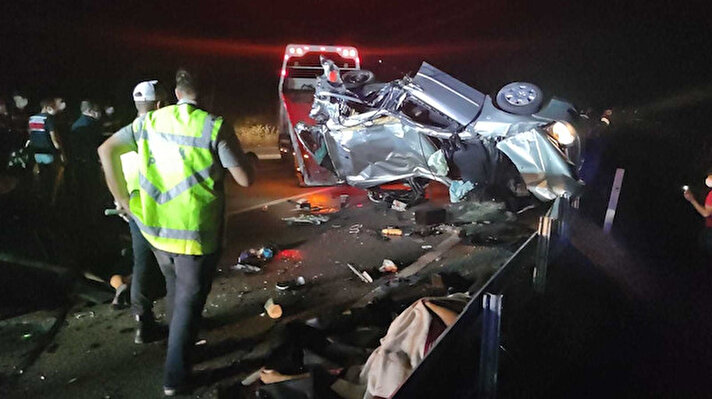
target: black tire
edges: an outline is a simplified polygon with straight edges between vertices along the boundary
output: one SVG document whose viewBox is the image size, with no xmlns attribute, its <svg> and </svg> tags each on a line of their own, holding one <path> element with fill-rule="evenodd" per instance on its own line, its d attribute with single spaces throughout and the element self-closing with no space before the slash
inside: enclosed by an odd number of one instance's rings
<svg viewBox="0 0 712 399">
<path fill-rule="evenodd" d="M 530 115 L 537 112 L 540 108 L 544 99 L 543 91 L 536 85 L 526 82 L 512 82 L 500 89 L 495 98 L 497 106 L 504 111 L 517 115 Z"/>
<path fill-rule="evenodd" d="M 374 81 L 375 77 L 372 71 L 364 70 L 352 70 L 354 71 L 349 71 L 341 75 L 341 77 L 345 87 L 350 90 L 356 89 L 361 87 Z"/>
</svg>

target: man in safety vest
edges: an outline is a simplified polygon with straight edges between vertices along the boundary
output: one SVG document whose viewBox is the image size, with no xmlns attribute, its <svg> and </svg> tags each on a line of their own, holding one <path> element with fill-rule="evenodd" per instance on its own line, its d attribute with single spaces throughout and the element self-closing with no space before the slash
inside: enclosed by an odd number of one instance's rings
<svg viewBox="0 0 712 399">
<path fill-rule="evenodd" d="M 155 321 L 153 312 L 152 299 L 148 289 L 159 273 L 157 264 L 150 245 L 141 232 L 135 221 L 130 218 L 126 217 L 129 224 L 132 243 L 133 262 L 130 292 L 131 311 L 138 323 L 134 337 L 134 342 L 138 344 L 152 341 L 160 337 L 161 333 L 160 328 Z M 157 80 L 139 82 L 135 87 L 132 95 L 138 114 L 137 118 L 143 118 L 148 112 L 158 110 L 163 104 L 167 96 Z M 137 152 L 131 151 L 121 155 L 120 160 L 129 195 L 139 195 L 138 158 Z M 133 122 L 119 130 L 116 134 L 133 136 Z M 121 286 L 125 289 L 126 285 Z"/>
<path fill-rule="evenodd" d="M 98 149 L 106 176 L 107 184 L 120 208 L 130 215 L 152 247 L 166 280 L 166 304 L 169 327 L 168 346 L 164 379 L 164 394 L 171 397 L 187 386 L 190 373 L 190 356 L 197 334 L 202 311 L 219 257 L 224 201 L 222 182 L 225 167 L 240 186 L 249 186 L 253 179 L 253 168 L 247 160 L 231 127 L 220 117 L 216 117 L 197 107 L 198 86 L 192 75 L 183 69 L 176 73 L 176 96 L 179 103 L 146 114 L 132 123 L 131 134 L 113 135 Z M 138 151 L 139 194 L 129 196 L 119 157 L 128 151 Z"/>
</svg>

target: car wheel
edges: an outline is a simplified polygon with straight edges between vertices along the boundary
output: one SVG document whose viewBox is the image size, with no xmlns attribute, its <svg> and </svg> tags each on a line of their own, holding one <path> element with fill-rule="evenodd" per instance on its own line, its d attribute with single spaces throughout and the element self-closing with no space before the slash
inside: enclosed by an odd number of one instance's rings
<svg viewBox="0 0 712 399">
<path fill-rule="evenodd" d="M 375 77 L 372 71 L 364 70 L 352 70 L 354 71 L 349 71 L 341 75 L 341 77 L 345 87 L 350 90 L 358 88 L 370 83 L 374 81 Z"/>
<path fill-rule="evenodd" d="M 544 98 L 542 90 L 537 86 L 533 84 L 525 82 L 513 82 L 504 86 L 496 95 L 496 103 L 498 107 L 507 112 L 518 115 L 529 115 L 537 112 L 540 108 L 543 102 Z"/>
</svg>

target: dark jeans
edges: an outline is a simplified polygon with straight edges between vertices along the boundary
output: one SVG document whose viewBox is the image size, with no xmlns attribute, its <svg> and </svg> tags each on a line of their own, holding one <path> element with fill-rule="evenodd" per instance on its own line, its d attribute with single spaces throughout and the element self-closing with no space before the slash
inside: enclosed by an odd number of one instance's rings
<svg viewBox="0 0 712 399">
<path fill-rule="evenodd" d="M 54 161 L 47 163 L 37 163 L 38 173 L 34 179 L 34 190 L 35 194 L 41 203 L 48 204 L 52 207 L 56 200 L 57 193 L 62 179 L 64 166 L 60 165 L 59 160 L 55 159 Z"/>
<path fill-rule="evenodd" d="M 154 315 L 152 309 L 153 296 L 149 294 L 151 287 L 156 285 L 151 282 L 155 282 L 159 269 L 158 265 L 151 246 L 142 234 L 135 222 L 131 218 L 129 225 L 132 243 L 133 262 L 130 297 L 132 314 L 141 318 L 152 319 Z"/>
<path fill-rule="evenodd" d="M 707 255 L 712 255 L 712 228 L 706 227 L 699 233 L 698 240 L 698 244 L 699 248 L 706 252 Z"/>
<path fill-rule="evenodd" d="M 68 187 L 68 192 L 75 204 L 81 204 L 83 213 L 82 215 L 84 219 L 88 218 L 92 221 L 99 219 L 102 212 L 104 196 L 105 189 L 100 180 L 101 177 L 100 166 L 97 162 L 88 161 L 77 159 L 68 163 L 67 170 L 67 178 L 65 182 L 65 187 Z"/>
<path fill-rule="evenodd" d="M 192 365 L 190 357 L 198 331 L 203 307 L 212 284 L 212 280 L 219 258 L 219 253 L 199 256 L 174 254 L 154 249 L 154 253 L 166 280 L 166 310 L 169 323 L 169 336 L 164 378 L 164 387 L 179 387 L 185 384 Z"/>
</svg>

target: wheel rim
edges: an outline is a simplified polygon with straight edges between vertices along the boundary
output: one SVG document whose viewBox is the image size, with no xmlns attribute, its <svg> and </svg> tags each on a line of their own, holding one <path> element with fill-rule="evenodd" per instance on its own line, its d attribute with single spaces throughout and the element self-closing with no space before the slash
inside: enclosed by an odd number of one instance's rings
<svg viewBox="0 0 712 399">
<path fill-rule="evenodd" d="M 531 86 L 527 84 L 518 84 L 514 85 L 508 86 L 504 89 L 504 97 L 506 101 L 510 104 L 514 106 L 524 106 L 532 103 L 537 97 L 537 93 L 535 89 Z"/>
</svg>

